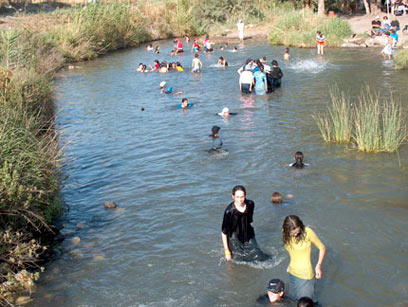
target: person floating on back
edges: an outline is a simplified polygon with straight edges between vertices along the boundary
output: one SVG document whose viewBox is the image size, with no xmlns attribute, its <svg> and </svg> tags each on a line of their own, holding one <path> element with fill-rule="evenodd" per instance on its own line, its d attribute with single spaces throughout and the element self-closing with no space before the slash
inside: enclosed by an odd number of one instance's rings
<svg viewBox="0 0 408 307">
<path fill-rule="evenodd" d="M 225 210 L 222 226 L 222 239 L 226 261 L 229 261 L 233 259 L 239 261 L 244 261 L 248 262 L 253 261 L 264 261 L 270 258 L 270 256 L 264 253 L 259 247 L 255 238 L 255 233 L 252 224 L 255 205 L 253 201 L 246 198 L 246 188 L 240 185 L 236 185 L 232 190 L 232 194 L 233 202 L 230 203 Z"/>
</svg>

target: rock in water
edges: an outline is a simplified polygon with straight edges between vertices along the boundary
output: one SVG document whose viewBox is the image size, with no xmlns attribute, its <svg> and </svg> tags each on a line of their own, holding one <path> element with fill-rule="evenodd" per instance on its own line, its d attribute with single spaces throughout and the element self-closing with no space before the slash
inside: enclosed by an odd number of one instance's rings
<svg viewBox="0 0 408 307">
<path fill-rule="evenodd" d="M 117 208 L 117 204 L 115 202 L 107 201 L 109 202 L 105 202 L 104 205 L 105 208 L 110 209 Z"/>
</svg>

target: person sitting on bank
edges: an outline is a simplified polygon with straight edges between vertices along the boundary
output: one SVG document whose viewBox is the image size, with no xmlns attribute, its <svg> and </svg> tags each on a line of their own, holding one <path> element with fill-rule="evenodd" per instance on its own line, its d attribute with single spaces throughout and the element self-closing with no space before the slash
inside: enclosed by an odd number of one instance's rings
<svg viewBox="0 0 408 307">
<path fill-rule="evenodd" d="M 255 233 L 252 224 L 255 205 L 253 201 L 246 198 L 246 188 L 240 185 L 236 185 L 232 190 L 232 194 L 233 202 L 230 203 L 225 210 L 222 225 L 222 241 L 226 260 L 229 261 L 233 259 L 237 261 L 243 261 L 247 262 L 254 261 L 264 261 L 270 258 L 270 256 L 264 253 L 259 247 L 255 238 Z"/>
<path fill-rule="evenodd" d="M 376 36 L 381 34 L 381 21 L 379 16 L 376 16 L 374 20 L 370 23 L 372 24 L 371 36 Z"/>
<path fill-rule="evenodd" d="M 256 301 L 257 305 L 270 305 L 270 303 L 282 302 L 284 300 L 285 290 L 285 285 L 283 281 L 279 279 L 273 279 L 269 281 L 267 288 L 267 293 L 259 297 Z"/>
<path fill-rule="evenodd" d="M 391 21 L 391 29 L 397 32 L 398 31 L 400 30 L 400 24 L 398 20 L 396 19 L 395 19 Z"/>
</svg>

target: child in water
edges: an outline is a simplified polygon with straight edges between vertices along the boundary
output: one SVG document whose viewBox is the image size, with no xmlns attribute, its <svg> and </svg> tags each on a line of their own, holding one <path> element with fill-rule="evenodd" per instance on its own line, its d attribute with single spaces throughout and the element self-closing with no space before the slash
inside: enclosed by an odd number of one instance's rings
<svg viewBox="0 0 408 307">
<path fill-rule="evenodd" d="M 228 66 L 228 62 L 221 56 L 218 61 L 217 64 L 222 67 L 226 67 Z"/>
<path fill-rule="evenodd" d="M 289 53 L 289 48 L 285 48 L 285 51 L 283 56 L 284 60 L 290 60 L 291 58 L 290 51 Z"/>
<path fill-rule="evenodd" d="M 317 55 L 323 55 L 324 53 L 324 44 L 325 36 L 319 31 L 317 31 L 316 35 L 317 51 Z"/>
<path fill-rule="evenodd" d="M 182 102 L 181 104 L 176 106 L 176 108 L 181 109 L 187 109 L 193 107 L 194 104 L 190 103 L 189 103 L 187 98 L 182 98 Z"/>
<path fill-rule="evenodd" d="M 210 135 L 209 135 L 213 140 L 213 144 L 211 149 L 210 152 L 214 151 L 218 151 L 218 150 L 222 149 L 223 142 L 222 141 L 218 134 L 220 127 L 218 126 L 213 126 L 211 130 L 212 134 Z"/>
<path fill-rule="evenodd" d="M 299 151 L 295 153 L 294 158 L 295 162 L 288 165 L 297 169 L 301 169 L 305 167 L 303 166 L 308 166 L 308 164 L 303 163 L 304 156 L 302 152 Z"/>
<path fill-rule="evenodd" d="M 276 204 L 281 204 L 283 202 L 283 198 L 282 194 L 278 192 L 274 192 L 272 195 L 271 199 L 271 203 Z M 287 193 L 286 198 L 289 199 L 293 198 L 293 196 L 292 194 L 288 194 Z"/>
</svg>

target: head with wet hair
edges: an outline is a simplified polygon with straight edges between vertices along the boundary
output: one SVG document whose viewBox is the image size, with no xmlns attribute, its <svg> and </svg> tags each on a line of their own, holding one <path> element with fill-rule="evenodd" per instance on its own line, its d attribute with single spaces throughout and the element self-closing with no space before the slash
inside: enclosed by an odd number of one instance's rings
<svg viewBox="0 0 408 307">
<path fill-rule="evenodd" d="M 302 168 L 304 167 L 304 163 L 303 162 L 304 156 L 302 152 L 298 151 L 297 151 L 294 156 L 295 163 L 291 166 L 298 168 Z"/>
<path fill-rule="evenodd" d="M 314 307 L 314 303 L 312 299 L 308 297 L 304 296 L 305 297 L 302 297 L 298 300 L 297 307 Z"/>
<path fill-rule="evenodd" d="M 279 192 L 275 192 L 272 194 L 271 201 L 274 204 L 279 204 L 283 202 L 283 198 L 281 194 Z"/>
<path fill-rule="evenodd" d="M 245 196 L 246 194 L 246 190 L 244 186 L 240 185 L 236 185 L 232 190 L 232 195 L 236 195 L 234 194 L 238 191 L 242 191 L 244 194 Z"/>
<path fill-rule="evenodd" d="M 212 134 L 211 133 L 210 137 L 215 138 L 216 138 L 220 129 L 220 127 L 218 126 L 213 126 L 211 130 Z"/>
<path fill-rule="evenodd" d="M 282 227 L 282 238 L 284 245 L 291 244 L 292 240 L 293 237 L 295 241 L 297 243 L 298 243 L 304 239 L 305 235 L 305 227 L 303 223 L 298 216 L 294 215 L 288 215 L 284 220 Z"/>
</svg>

